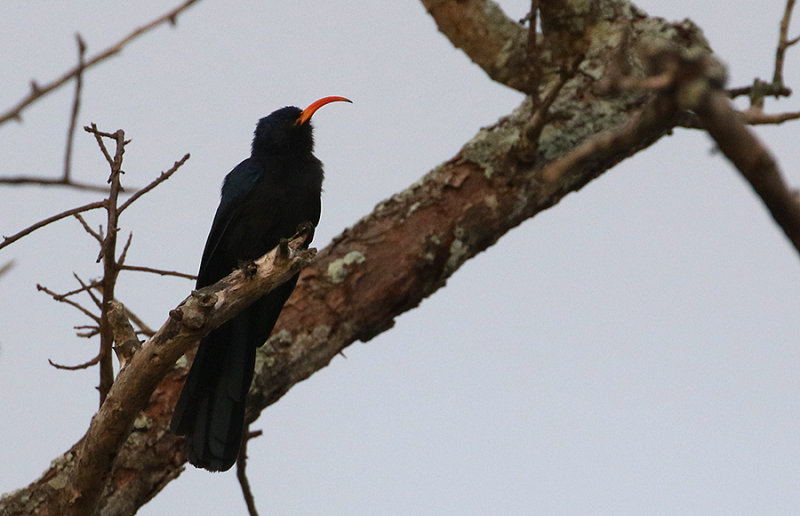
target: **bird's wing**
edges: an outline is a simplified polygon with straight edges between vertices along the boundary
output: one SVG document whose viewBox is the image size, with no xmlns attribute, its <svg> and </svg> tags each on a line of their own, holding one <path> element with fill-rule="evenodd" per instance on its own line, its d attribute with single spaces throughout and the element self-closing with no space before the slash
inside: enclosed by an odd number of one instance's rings
<svg viewBox="0 0 800 516">
<path fill-rule="evenodd" d="M 197 289 L 214 283 L 231 272 L 237 264 L 230 261 L 223 251 L 229 247 L 225 242 L 230 236 L 228 230 L 232 222 L 238 218 L 244 206 L 242 201 L 253 188 L 263 172 L 262 167 L 248 158 L 240 163 L 226 176 L 222 186 L 220 203 L 216 212 L 205 246 L 198 274 Z"/>
</svg>

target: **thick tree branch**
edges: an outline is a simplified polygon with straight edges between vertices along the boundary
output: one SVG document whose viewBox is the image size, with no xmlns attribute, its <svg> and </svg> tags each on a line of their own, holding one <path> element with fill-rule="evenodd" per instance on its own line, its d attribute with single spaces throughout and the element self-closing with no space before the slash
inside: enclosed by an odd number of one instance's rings
<svg viewBox="0 0 800 516">
<path fill-rule="evenodd" d="M 480 67 L 495 81 L 526 93 L 528 87 L 527 74 L 518 73 L 526 67 L 527 57 L 526 49 L 527 30 L 515 21 L 507 17 L 496 3 L 490 0 L 422 0 L 423 5 L 434 19 L 439 29 L 451 42 L 454 46 L 464 51 L 471 60 Z"/>
<path fill-rule="evenodd" d="M 254 273 L 237 270 L 215 284 L 194 292 L 171 312 L 168 319 L 155 335 L 146 341 L 119 373 L 98 413 L 93 417 L 86 435 L 63 457 L 55 461 L 39 481 L 4 498 L 0 504 L 2 514 L 40 514 L 81 515 L 92 514 L 103 489 L 125 489 L 125 482 L 107 484 L 109 473 L 116 456 L 132 429 L 138 428 L 134 421 L 146 405 L 157 385 L 174 366 L 178 358 L 210 331 L 225 322 L 258 298 L 284 282 L 301 269 L 315 253 L 302 248 L 307 242 L 307 235 L 301 234 L 288 241 L 288 255 L 282 256 L 277 247 L 253 263 Z"/>
<path fill-rule="evenodd" d="M 784 180 L 774 159 L 761 141 L 748 129 L 723 92 L 711 89 L 699 97 L 696 105 L 692 106 L 697 113 L 702 124 L 716 142 L 719 148 L 740 172 L 763 202 L 776 222 L 782 229 L 797 251 L 800 252 L 800 197 L 797 191 L 792 191 Z"/>
<path fill-rule="evenodd" d="M 645 47 L 667 45 L 698 56 L 711 54 L 700 33 L 689 21 L 678 25 L 609 10 L 614 16 L 601 22 L 597 6 L 622 2 L 593 2 L 586 14 L 570 13 L 551 2 L 542 1 L 542 24 L 555 40 L 571 41 L 567 48 L 582 53 L 580 72 L 562 84 L 544 80 L 541 86 L 560 93 L 553 98 L 533 156 L 520 156 L 517 143 L 530 125 L 535 103 L 529 98 L 510 115 L 482 130 L 454 156 L 404 191 L 377 205 L 373 212 L 342 233 L 302 273 L 297 288 L 282 313 L 274 334 L 259 352 L 248 412 L 249 421 L 293 386 L 326 365 L 351 342 L 368 340 L 394 325 L 394 318 L 439 289 L 466 260 L 489 247 L 510 229 L 556 203 L 629 156 L 650 145 L 669 131 L 683 116 L 670 82 L 656 82 L 650 92 L 618 91 L 609 97 L 594 88 L 621 51 L 636 77 L 646 74 L 640 69 Z M 69 508 L 88 508 L 99 495 L 99 514 L 131 514 L 181 472 L 184 459 L 181 439 L 166 431 L 186 370 L 183 360 L 175 370 L 164 352 L 167 338 L 171 352 L 188 349 L 212 323 L 197 329 L 211 301 L 200 292 L 191 298 L 133 358 L 119 376 L 85 438 L 53 465 L 43 478 L 13 499 L 38 501 L 53 480 L 68 486 L 78 502 Z M 475 45 L 480 38 L 499 39 L 490 14 L 477 12 L 495 5 L 488 1 L 424 1 L 447 37 L 463 36 L 466 53 L 481 51 Z M 490 70 L 508 50 L 491 43 L 487 57 L 472 58 Z M 526 50 L 523 28 L 509 35 L 510 47 Z M 505 59 L 511 75 L 520 71 L 514 59 Z M 466 29 L 459 28 L 459 9 L 465 9 Z M 170 371 L 153 391 L 164 371 Z M 483 36 L 476 29 L 485 22 Z M 547 63 L 553 70 L 559 63 Z"/>
<path fill-rule="evenodd" d="M 326 365 L 352 341 L 365 341 L 391 327 L 396 316 L 412 307 L 444 285 L 448 277 L 472 256 L 490 246 L 509 229 L 554 204 L 624 158 L 654 142 L 675 124 L 679 114 L 669 98 L 658 96 L 643 104 L 639 95 L 627 95 L 606 99 L 589 96 L 583 75 L 568 83 L 552 108 L 561 116 L 543 130 L 535 161 L 519 161 L 515 145 L 530 120 L 532 103 L 528 99 L 511 115 L 480 131 L 458 154 L 406 190 L 379 204 L 374 211 L 334 240 L 302 274 L 297 289 L 285 307 L 272 338 L 260 350 L 247 418 L 252 421 L 262 408 L 277 400 L 295 384 Z M 181 385 L 181 372 L 167 376 L 146 410 L 148 426 L 122 448 L 102 501 L 104 514 L 116 514 L 115 508 L 150 498 L 179 472 L 185 458 L 176 437 L 164 432 Z M 120 488 L 120 482 L 132 468 L 141 473 Z"/>
</svg>

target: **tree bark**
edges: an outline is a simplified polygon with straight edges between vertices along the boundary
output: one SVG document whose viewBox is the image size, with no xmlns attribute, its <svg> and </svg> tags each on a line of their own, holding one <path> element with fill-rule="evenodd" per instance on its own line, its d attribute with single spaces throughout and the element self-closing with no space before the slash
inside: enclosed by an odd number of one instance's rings
<svg viewBox="0 0 800 516">
<path fill-rule="evenodd" d="M 492 1 L 422 0 L 442 32 L 499 83 L 536 94 L 493 125 L 480 130 L 454 157 L 431 170 L 413 185 L 378 204 L 373 211 L 334 239 L 302 272 L 298 286 L 279 319 L 275 333 L 259 352 L 247 419 L 251 420 L 296 384 L 328 364 L 340 351 L 357 340 L 366 341 L 392 327 L 395 318 L 440 288 L 465 261 L 489 247 L 510 229 L 559 202 L 564 196 L 579 189 L 622 160 L 651 145 L 678 123 L 682 115 L 674 90 L 644 91 L 609 89 L 600 86 L 620 74 L 637 77 L 660 73 L 653 56 L 666 49 L 679 55 L 709 57 L 711 53 L 699 29 L 687 21 L 675 24 L 646 16 L 624 1 L 606 0 L 594 2 L 541 1 L 542 34 L 536 44 L 536 55 L 530 55 L 527 29 L 506 17 Z M 95 469 L 80 470 L 101 479 L 102 492 L 93 511 L 102 514 L 132 514 L 181 472 L 185 462 L 181 440 L 166 429 L 187 369 L 182 361 L 155 386 L 142 386 L 137 396 L 145 395 L 142 411 L 117 434 L 124 436 Z M 62 472 L 71 467 L 88 437 L 55 461 L 44 475 L 28 487 L 4 497 L 0 509 L 3 514 L 54 514 L 53 496 L 72 503 L 85 493 L 65 493 L 71 482 Z M 533 155 L 521 143 L 531 134 L 537 135 Z M 540 100 L 550 92 L 558 94 L 544 113 Z M 110 393 L 109 401 L 123 379 L 121 373 Z M 531 131 L 532 120 L 540 120 L 538 131 Z M 133 363 L 145 348 L 133 355 Z"/>
</svg>

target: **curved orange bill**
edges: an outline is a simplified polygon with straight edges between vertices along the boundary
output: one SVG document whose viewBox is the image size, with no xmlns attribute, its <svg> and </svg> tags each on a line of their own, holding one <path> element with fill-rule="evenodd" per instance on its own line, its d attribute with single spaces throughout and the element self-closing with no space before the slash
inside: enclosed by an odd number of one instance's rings
<svg viewBox="0 0 800 516">
<path fill-rule="evenodd" d="M 337 101 L 343 101 L 353 103 L 349 99 L 338 96 L 328 96 L 315 101 L 302 111 L 300 115 L 296 120 L 295 125 L 301 125 L 307 122 L 318 109 L 329 103 Z"/>
</svg>

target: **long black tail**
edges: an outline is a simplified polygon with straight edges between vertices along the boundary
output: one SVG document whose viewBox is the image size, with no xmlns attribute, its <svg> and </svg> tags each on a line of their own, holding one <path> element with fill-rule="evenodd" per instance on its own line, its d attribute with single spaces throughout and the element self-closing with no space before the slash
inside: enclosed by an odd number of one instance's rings
<svg viewBox="0 0 800 516">
<path fill-rule="evenodd" d="M 230 468 L 236 460 L 241 442 L 246 398 L 253 372 L 255 349 L 247 337 L 248 323 L 246 318 L 240 316 L 231 320 L 207 336 L 200 346 L 176 407 L 171 424 L 172 431 L 187 436 L 189 461 L 196 466 L 213 471 L 224 471 Z"/>
<path fill-rule="evenodd" d="M 226 471 L 236 462 L 242 440 L 246 400 L 253 373 L 256 348 L 265 342 L 272 330 L 284 304 L 293 290 L 297 280 L 295 276 L 240 314 L 209 334 L 201 343 L 175 409 L 170 427 L 173 432 L 187 436 L 188 458 L 193 465 L 212 471 Z"/>
</svg>

